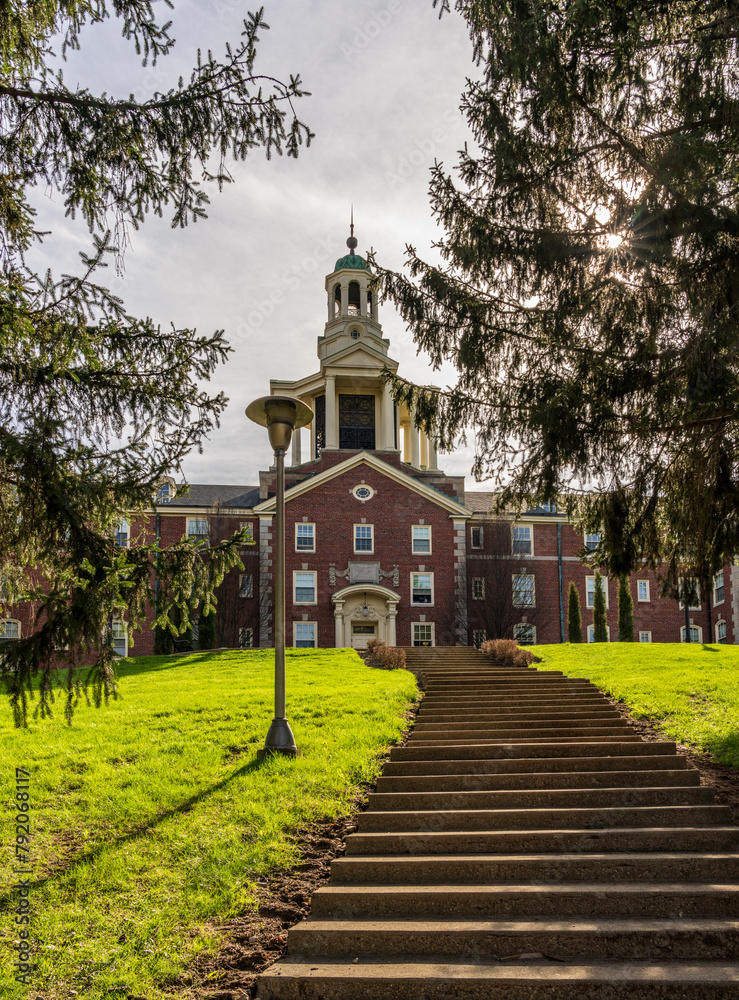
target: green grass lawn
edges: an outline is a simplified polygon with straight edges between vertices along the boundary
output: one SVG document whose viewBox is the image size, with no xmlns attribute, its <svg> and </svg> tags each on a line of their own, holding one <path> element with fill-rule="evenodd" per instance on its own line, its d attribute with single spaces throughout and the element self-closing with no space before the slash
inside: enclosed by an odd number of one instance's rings
<svg viewBox="0 0 739 1000">
<path fill-rule="evenodd" d="M 0 707 L 0 752 L 5 809 L 0 912 L 0 995 L 11 1000 L 41 995 L 45 998 L 164 997 L 167 986 L 196 952 L 219 944 L 214 922 L 255 909 L 254 882 L 272 869 L 292 863 L 298 853 L 285 833 L 313 821 L 347 814 L 359 787 L 379 773 L 378 757 L 404 730 L 403 711 L 416 695 L 415 679 L 406 671 L 371 670 L 350 650 L 293 650 L 287 656 L 288 716 L 302 757 L 256 760 L 273 714 L 274 653 L 256 650 L 127 660 L 120 666 L 121 699 L 102 709 L 80 706 L 70 728 L 63 720 L 62 698 L 54 720 L 31 721 L 28 730 L 14 730 L 8 707 Z M 15 833 L 11 810 L 16 766 L 29 768 L 32 847 L 31 927 L 35 964 L 31 989 L 14 982 L 13 954 L 16 867 L 12 854 Z"/>
<path fill-rule="evenodd" d="M 527 647 L 544 661 L 537 668 L 562 670 L 568 676 L 588 678 L 608 695 L 629 705 L 635 718 L 656 719 L 665 735 L 700 751 L 709 753 L 723 763 L 739 768 L 739 647 L 725 645 L 608 643 L 535 646 Z"/>
</svg>

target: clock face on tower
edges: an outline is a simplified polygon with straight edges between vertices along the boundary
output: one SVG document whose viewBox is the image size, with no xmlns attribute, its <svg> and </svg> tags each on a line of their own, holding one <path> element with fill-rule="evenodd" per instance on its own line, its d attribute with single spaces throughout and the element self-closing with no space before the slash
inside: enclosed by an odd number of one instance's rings
<svg viewBox="0 0 739 1000">
<path fill-rule="evenodd" d="M 373 488 L 365 484 L 361 484 L 354 487 L 351 492 L 356 499 L 362 502 L 365 502 L 373 497 L 375 493 Z"/>
</svg>

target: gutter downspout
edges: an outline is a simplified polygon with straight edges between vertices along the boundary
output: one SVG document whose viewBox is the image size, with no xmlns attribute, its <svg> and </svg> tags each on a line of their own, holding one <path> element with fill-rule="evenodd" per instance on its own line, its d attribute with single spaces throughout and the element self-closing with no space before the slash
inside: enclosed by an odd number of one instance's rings
<svg viewBox="0 0 739 1000">
<path fill-rule="evenodd" d="M 558 572 L 559 586 L 558 590 L 559 598 L 560 630 L 560 639 L 561 643 L 565 643 L 565 630 L 563 605 L 562 584 L 562 522 L 558 520 L 557 529 L 558 557 Z"/>
<path fill-rule="evenodd" d="M 159 584 L 157 568 L 158 562 L 158 551 L 155 555 L 154 570 L 155 574 L 154 589 L 154 618 L 156 621 L 157 613 L 157 603 Z M 159 548 L 160 540 L 160 514 L 157 508 L 155 520 L 156 528 L 156 543 L 157 549 Z"/>
</svg>

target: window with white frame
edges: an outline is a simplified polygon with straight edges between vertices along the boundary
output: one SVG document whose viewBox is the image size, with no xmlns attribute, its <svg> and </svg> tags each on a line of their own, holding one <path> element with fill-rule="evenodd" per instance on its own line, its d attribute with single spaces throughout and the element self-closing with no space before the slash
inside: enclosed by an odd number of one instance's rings
<svg viewBox="0 0 739 1000">
<path fill-rule="evenodd" d="M 412 553 L 417 554 L 428 554 L 432 552 L 431 543 L 431 526 L 423 525 L 412 525 Z"/>
<path fill-rule="evenodd" d="M 252 648 L 254 644 L 254 629 L 251 627 L 241 627 L 239 630 L 239 644 L 240 648 Z"/>
<path fill-rule="evenodd" d="M 589 625 L 587 629 L 587 640 L 589 644 L 595 642 L 594 625 Z M 607 635 L 607 641 L 610 642 L 610 628 L 608 625 L 606 629 Z"/>
<path fill-rule="evenodd" d="M 254 526 L 252 522 L 240 522 L 240 529 L 245 531 L 245 538 L 242 544 L 252 545 L 255 544 L 254 531 Z"/>
<path fill-rule="evenodd" d="M 585 549 L 588 551 L 594 551 L 600 543 L 602 539 L 602 533 L 598 532 L 594 532 L 592 533 L 586 533 L 584 537 L 585 545 Z"/>
<path fill-rule="evenodd" d="M 119 547 L 127 548 L 129 541 L 129 522 L 123 518 L 117 526 L 114 534 L 115 544 Z"/>
<path fill-rule="evenodd" d="M 535 579 L 533 574 L 519 574 L 513 576 L 513 605 L 517 607 L 533 607 L 535 604 Z"/>
<path fill-rule="evenodd" d="M 315 523 L 299 522 L 295 524 L 295 550 L 305 552 L 315 552 Z"/>
<path fill-rule="evenodd" d="M 473 632 L 473 644 L 478 650 L 487 639 L 487 635 L 486 630 L 482 629 L 474 629 Z"/>
<path fill-rule="evenodd" d="M 475 600 L 484 600 L 485 596 L 485 579 L 481 577 L 472 577 L 472 598 Z"/>
<path fill-rule="evenodd" d="M 114 618 L 111 625 L 112 631 L 112 642 L 113 652 L 121 656 L 127 656 L 127 628 L 125 622 L 120 619 Z"/>
<path fill-rule="evenodd" d="M 724 573 L 723 570 L 716 574 L 713 580 L 713 604 L 717 605 L 723 602 L 725 598 L 724 579 Z"/>
<path fill-rule="evenodd" d="M 253 597 L 253 574 L 241 574 L 239 577 L 239 596 L 243 598 L 249 598 Z"/>
<path fill-rule="evenodd" d="M 727 626 L 726 621 L 721 620 L 716 623 L 715 629 L 716 635 L 716 642 L 720 644 L 727 644 L 728 641 L 727 636 Z"/>
<path fill-rule="evenodd" d="M 434 603 L 433 598 L 433 573 L 413 573 L 411 576 L 411 605 L 431 605 Z"/>
<path fill-rule="evenodd" d="M 316 604 L 316 572 L 296 571 L 293 574 L 294 586 L 293 603 L 297 604 Z"/>
<path fill-rule="evenodd" d="M 294 628 L 293 627 L 294 636 L 294 645 L 298 648 L 315 648 L 317 644 L 316 638 L 317 634 L 317 626 L 315 622 L 293 622 Z"/>
<path fill-rule="evenodd" d="M 648 580 L 637 580 L 637 598 L 638 602 L 650 602 L 650 584 Z"/>
<path fill-rule="evenodd" d="M 512 550 L 515 555 L 533 554 L 532 539 L 532 530 L 531 526 L 525 525 L 514 525 L 512 530 L 513 534 L 512 543 Z"/>
<path fill-rule="evenodd" d="M 696 602 L 689 605 L 689 611 L 696 611 L 701 610 L 698 579 L 694 578 L 684 578 L 680 577 L 678 581 L 678 591 L 680 595 L 679 608 L 684 611 L 685 605 L 684 600 L 685 592 L 689 590 L 689 599 Z"/>
<path fill-rule="evenodd" d="M 413 646 L 434 646 L 434 623 L 412 623 L 412 642 Z"/>
<path fill-rule="evenodd" d="M 164 481 L 158 485 L 155 497 L 155 503 L 161 504 L 168 503 L 173 499 L 175 492 L 173 484 L 167 481 Z"/>
<path fill-rule="evenodd" d="M 523 622 L 513 625 L 513 638 L 519 645 L 536 644 L 536 626 L 530 623 Z"/>
<path fill-rule="evenodd" d="M 586 606 L 589 610 L 594 608 L 595 585 L 595 576 L 586 576 Z M 605 598 L 605 603 L 607 610 L 609 607 L 608 578 L 602 575 L 601 581 Z"/>
<path fill-rule="evenodd" d="M 691 624 L 690 629 L 690 643 L 702 643 L 703 639 L 702 632 L 702 628 Z M 680 630 L 680 642 L 686 642 L 686 631 L 685 626 L 682 626 Z"/>
<path fill-rule="evenodd" d="M 374 535 L 373 530 L 374 526 L 370 524 L 354 524 L 354 553 L 372 553 L 374 550 Z"/>
<path fill-rule="evenodd" d="M 651 631 L 639 631 L 639 643 L 648 643 L 652 642 L 652 635 Z"/>
<path fill-rule="evenodd" d="M 539 506 L 542 510 L 547 513 L 557 513 L 557 505 L 555 501 L 542 501 Z"/>
<path fill-rule="evenodd" d="M 483 528 L 482 526 L 472 526 L 470 532 L 470 544 L 472 549 L 482 549 L 484 541 Z"/>
<path fill-rule="evenodd" d="M 187 523 L 187 531 L 188 537 L 200 541 L 208 541 L 209 528 L 207 518 L 188 518 Z"/>
<path fill-rule="evenodd" d="M 21 626 L 19 621 L 14 619 L 4 619 L 0 621 L 0 644 L 20 639 L 21 635 Z"/>
</svg>

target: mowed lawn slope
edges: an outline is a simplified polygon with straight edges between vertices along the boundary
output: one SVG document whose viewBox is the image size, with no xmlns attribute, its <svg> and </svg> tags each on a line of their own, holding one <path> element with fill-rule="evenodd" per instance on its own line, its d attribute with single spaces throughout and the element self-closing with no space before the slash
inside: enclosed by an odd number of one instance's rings
<svg viewBox="0 0 739 1000">
<path fill-rule="evenodd" d="M 196 951 L 218 944 L 211 923 L 255 907 L 254 882 L 272 868 L 290 864 L 297 856 L 286 832 L 314 820 L 348 814 L 358 787 L 379 773 L 378 754 L 403 733 L 405 707 L 416 698 L 415 679 L 407 671 L 370 670 L 351 650 L 288 650 L 287 667 L 288 716 L 302 757 L 256 760 L 273 714 L 274 653 L 255 650 L 123 661 L 119 672 L 122 698 L 99 710 L 81 704 L 70 727 L 64 722 L 62 697 L 54 720 L 31 721 L 28 730 L 14 730 L 8 708 L 0 705 L 0 752 L 5 809 L 0 914 L 0 996 L 59 998 L 159 997 Z M 31 771 L 32 894 L 31 906 L 35 969 L 30 989 L 13 981 L 14 885 L 12 806 L 16 765 Z"/>
<path fill-rule="evenodd" d="M 586 677 L 611 697 L 628 705 L 635 718 L 658 720 L 665 736 L 712 755 L 722 763 L 739 767 L 739 647 L 726 645 L 619 643 L 593 643 L 538 646 L 528 647 L 544 661 L 537 665 L 538 669 L 557 669 L 572 677 Z"/>
</svg>

